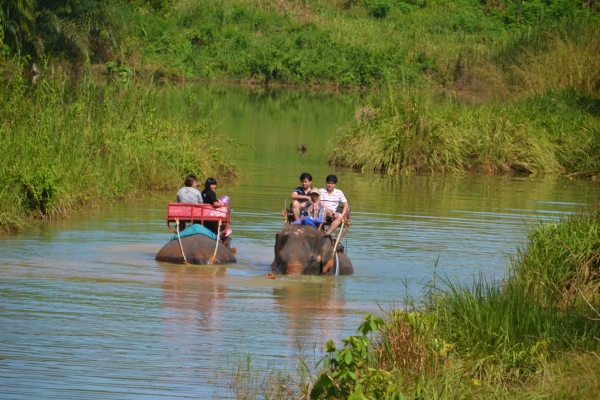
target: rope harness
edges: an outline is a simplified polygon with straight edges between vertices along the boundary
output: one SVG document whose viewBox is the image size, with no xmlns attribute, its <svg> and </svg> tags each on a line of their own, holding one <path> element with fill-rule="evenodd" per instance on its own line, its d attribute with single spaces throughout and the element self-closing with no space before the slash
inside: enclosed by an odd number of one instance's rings
<svg viewBox="0 0 600 400">
<path fill-rule="evenodd" d="M 219 242 L 219 238 L 221 223 L 222 222 L 219 218 L 217 232 L 216 244 L 215 249 L 213 255 L 210 260 L 209 259 L 208 265 L 211 265 L 213 262 L 215 258 L 218 248 Z"/>
<path fill-rule="evenodd" d="M 179 220 L 180 219 L 176 218 L 176 223 L 177 235 L 180 248 L 184 260 L 184 264 L 189 264 L 184 253 L 183 247 L 182 246 L 179 228 Z"/>
</svg>

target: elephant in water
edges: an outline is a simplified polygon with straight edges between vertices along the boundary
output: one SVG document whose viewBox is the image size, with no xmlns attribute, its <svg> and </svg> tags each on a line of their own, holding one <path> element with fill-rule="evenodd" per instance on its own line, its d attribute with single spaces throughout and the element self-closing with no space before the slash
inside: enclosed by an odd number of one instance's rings
<svg viewBox="0 0 600 400">
<path fill-rule="evenodd" d="M 215 240 L 201 234 L 195 234 L 190 236 L 182 237 L 181 242 L 182 248 L 188 263 L 193 264 L 200 264 L 204 265 L 209 263 L 214 253 L 216 244 Z M 159 251 L 156 257 L 156 261 L 161 261 L 179 264 L 184 264 L 184 259 L 177 239 L 169 242 Z M 219 264 L 236 263 L 236 258 L 230 249 L 221 243 L 219 243 L 216 255 L 212 264 Z"/>
<path fill-rule="evenodd" d="M 291 224 L 286 226 L 276 235 L 275 254 L 275 259 L 271 265 L 273 272 L 290 275 L 336 275 L 336 259 L 331 238 L 323 236 L 320 231 L 309 225 L 297 225 Z M 337 252 L 337 257 L 340 275 L 349 275 L 353 273 L 353 266 L 348 257 L 342 252 Z"/>
</svg>

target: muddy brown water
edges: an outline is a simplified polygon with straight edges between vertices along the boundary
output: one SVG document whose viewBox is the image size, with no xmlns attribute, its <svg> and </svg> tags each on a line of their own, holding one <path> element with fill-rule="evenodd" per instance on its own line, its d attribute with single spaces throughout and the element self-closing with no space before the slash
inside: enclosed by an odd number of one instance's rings
<svg viewBox="0 0 600 400">
<path fill-rule="evenodd" d="M 529 228 L 542 221 L 550 221 L 593 204 L 598 194 L 597 184 L 553 177 L 461 176 L 387 176 L 332 169 L 326 165 L 327 143 L 337 128 L 352 117 L 354 108 L 360 101 L 358 94 L 316 94 L 309 92 L 251 92 L 235 89 L 186 87 L 169 96 L 165 110 L 174 112 L 192 98 L 198 103 L 198 115 L 211 111 L 222 121 L 218 131 L 249 146 L 234 156 L 243 174 L 237 179 L 219 182 L 217 194 L 229 194 L 233 211 L 233 244 L 237 249 L 238 264 L 221 266 L 182 266 L 155 262 L 154 255 L 171 236 L 164 226 L 165 206 L 176 193 L 152 193 L 139 201 L 92 209 L 18 235 L 0 237 L 0 399 L 84 398 L 105 399 L 148 398 L 218 398 L 235 396 L 230 387 L 234 368 L 250 354 L 255 373 L 273 365 L 294 367 L 300 348 L 318 360 L 328 339 L 340 340 L 355 331 L 363 315 L 402 305 L 407 295 L 420 299 L 435 273 L 465 283 L 478 274 L 500 280 L 507 265 L 507 259 L 523 241 Z M 351 277 L 279 277 L 275 280 L 266 279 L 273 256 L 274 235 L 282 226 L 281 208 L 304 171 L 312 173 L 315 186 L 323 187 L 326 174 L 336 173 L 352 208 L 352 227 L 344 244 L 356 270 Z M 301 142 L 308 146 L 305 156 L 296 151 Z"/>
</svg>

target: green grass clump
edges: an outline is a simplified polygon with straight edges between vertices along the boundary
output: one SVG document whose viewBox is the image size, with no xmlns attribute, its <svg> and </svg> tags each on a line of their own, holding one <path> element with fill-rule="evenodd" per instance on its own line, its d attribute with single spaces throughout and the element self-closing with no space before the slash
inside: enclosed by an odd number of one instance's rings
<svg viewBox="0 0 600 400">
<path fill-rule="evenodd" d="M 581 307 L 586 308 L 586 300 L 595 303 L 599 294 L 600 282 L 600 232 L 597 214 L 578 214 L 570 217 L 568 223 L 561 222 L 544 225 L 541 224 L 529 234 L 529 241 L 526 249 L 519 251 L 516 261 L 520 265 L 519 278 L 527 291 L 537 298 L 542 306 L 549 304 L 560 304 L 562 308 Z"/>
<path fill-rule="evenodd" d="M 597 265 L 599 216 L 593 213 L 567 217 L 557 223 L 538 227 L 530 233 L 528 245 L 519 251 L 520 256 L 513 260 L 506 278 L 501 281 L 491 281 L 481 277 L 466 285 L 448 282 L 432 287 L 425 303 L 411 310 L 391 310 L 384 319 L 368 315 L 358 329 L 358 334 L 345 339 L 341 348 L 329 341 L 321 370 L 312 386 L 311 399 L 386 399 L 497 398 L 501 399 L 566 398 L 594 398 L 600 386 L 600 376 L 597 372 L 600 362 L 600 278 Z"/>
<path fill-rule="evenodd" d="M 55 73 L 40 80 L 33 89 L 23 85 L 20 69 L 9 80 L 2 83 L 0 106 L 0 152 L 3 156 L 0 168 L 0 232 L 21 230 L 29 217 L 51 218 L 64 216 L 78 207 L 100 201 L 126 198 L 144 190 L 172 190 L 180 186 L 184 176 L 194 172 L 198 177 L 217 176 L 224 177 L 235 173 L 235 167 L 226 157 L 209 121 L 192 122 L 185 116 L 167 118 L 158 116 L 155 103 L 159 91 L 155 88 L 132 85 L 111 85 L 101 88 L 85 78 L 72 87 L 63 74 Z"/>
<path fill-rule="evenodd" d="M 571 91 L 549 93 L 512 103 L 491 103 L 484 105 L 461 105 L 451 100 L 435 100 L 421 93 L 407 93 L 378 97 L 356 111 L 355 120 L 342 129 L 334 139 L 329 159 L 330 164 L 368 171 L 407 172 L 479 172 L 568 173 L 596 175 L 600 172 L 597 156 L 600 146 L 600 125 L 598 117 L 598 102 L 586 95 Z"/>
<path fill-rule="evenodd" d="M 584 86 L 596 90 L 598 81 L 598 38 L 595 33 L 600 27 L 597 3 L 574 0 L 489 1 L 453 0 L 307 0 L 303 1 L 277 0 L 250 1 L 246 0 L 163 0 L 141 1 L 119 0 L 65 0 L 59 4 L 47 0 L 29 1 L 6 2 L 0 6 L 0 62 L 12 55 L 29 55 L 40 64 L 43 59 L 66 60 L 80 66 L 88 62 L 110 70 L 123 67 L 138 74 L 150 74 L 157 78 L 239 80 L 256 83 L 367 86 L 386 81 L 398 86 L 439 86 L 472 90 L 499 90 L 511 96 L 515 89 L 545 92 L 550 85 Z"/>
</svg>

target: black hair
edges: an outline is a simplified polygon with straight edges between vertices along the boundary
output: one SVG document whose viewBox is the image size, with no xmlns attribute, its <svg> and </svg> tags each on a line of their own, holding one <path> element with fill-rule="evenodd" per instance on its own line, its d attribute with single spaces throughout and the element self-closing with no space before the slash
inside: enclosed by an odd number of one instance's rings
<svg viewBox="0 0 600 400">
<path fill-rule="evenodd" d="M 300 176 L 300 181 L 304 181 L 302 180 L 307 179 L 310 181 L 314 180 L 313 179 L 311 174 L 307 173 L 302 173 Z"/>
<path fill-rule="evenodd" d="M 337 176 L 332 174 L 331 174 L 326 177 L 326 183 L 331 182 L 337 184 Z"/>
<path fill-rule="evenodd" d="M 190 187 L 197 181 L 197 177 L 194 175 L 188 175 L 185 180 L 184 184 L 186 187 Z"/>
<path fill-rule="evenodd" d="M 210 185 L 216 185 L 217 183 L 216 179 L 212 178 L 208 178 L 205 183 L 205 190 L 209 190 L 210 189 Z"/>
</svg>

